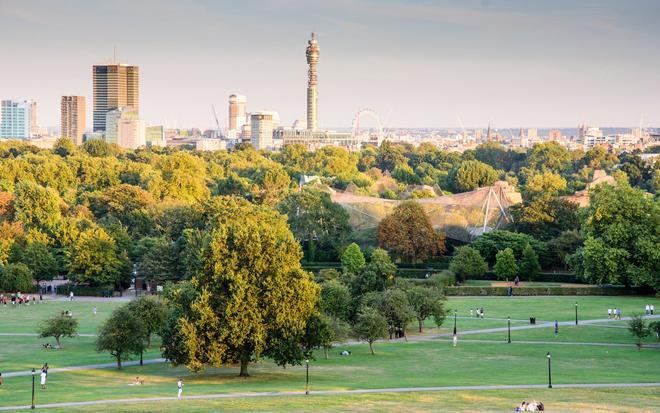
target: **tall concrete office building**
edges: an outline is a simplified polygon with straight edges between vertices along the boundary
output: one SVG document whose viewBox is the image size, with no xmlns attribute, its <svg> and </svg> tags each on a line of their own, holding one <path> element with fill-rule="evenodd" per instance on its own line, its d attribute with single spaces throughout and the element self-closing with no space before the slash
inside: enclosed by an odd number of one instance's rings
<svg viewBox="0 0 660 413">
<path fill-rule="evenodd" d="M 80 145 L 83 143 L 83 134 L 85 133 L 86 121 L 86 117 L 85 96 L 61 96 L 61 136 L 68 137 L 73 140 L 75 144 Z"/>
<path fill-rule="evenodd" d="M 32 117 L 31 115 L 32 101 L 26 101 L 2 100 L 0 104 L 0 138 L 7 139 L 27 139 L 31 137 L 31 123 Z"/>
<path fill-rule="evenodd" d="M 113 64 L 109 65 L 93 65 L 93 132 L 104 132 L 106 125 L 106 116 L 108 112 L 123 107 L 131 107 L 139 112 L 139 68 L 136 66 L 132 66 L 124 64 Z"/>
<path fill-rule="evenodd" d="M 271 149 L 273 145 L 273 134 L 275 113 L 266 111 L 251 113 L 251 143 L 254 148 L 258 150 L 267 149 Z"/>
<path fill-rule="evenodd" d="M 319 46 L 314 33 L 312 33 L 306 51 L 307 62 L 309 67 L 308 72 L 307 103 L 307 129 L 314 131 L 318 129 L 318 103 L 317 80 L 317 65 L 319 57 Z"/>
<path fill-rule="evenodd" d="M 229 96 L 229 122 L 228 129 L 234 131 L 240 131 L 247 122 L 246 113 L 246 106 L 247 100 L 245 96 L 233 94 Z"/>
</svg>

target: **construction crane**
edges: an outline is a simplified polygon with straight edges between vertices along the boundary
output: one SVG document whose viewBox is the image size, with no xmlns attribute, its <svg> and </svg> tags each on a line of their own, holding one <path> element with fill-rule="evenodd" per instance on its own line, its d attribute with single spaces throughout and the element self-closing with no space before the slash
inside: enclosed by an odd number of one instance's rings
<svg viewBox="0 0 660 413">
<path fill-rule="evenodd" d="M 221 130 L 219 122 L 217 115 L 216 110 L 213 104 L 211 104 L 212 110 L 215 120 L 217 127 L 217 137 L 220 138 L 221 134 Z"/>
</svg>

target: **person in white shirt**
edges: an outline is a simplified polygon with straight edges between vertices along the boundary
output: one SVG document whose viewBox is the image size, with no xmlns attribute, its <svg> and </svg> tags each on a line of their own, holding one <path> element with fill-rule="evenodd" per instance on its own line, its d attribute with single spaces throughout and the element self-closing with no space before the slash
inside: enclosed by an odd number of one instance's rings
<svg viewBox="0 0 660 413">
<path fill-rule="evenodd" d="M 608 315 L 608 319 L 611 319 L 612 317 L 612 309 L 610 308 L 609 307 L 607 311 Z"/>
<path fill-rule="evenodd" d="M 181 399 L 183 383 L 183 380 L 181 379 L 179 379 L 177 383 L 178 391 L 178 399 Z"/>
<path fill-rule="evenodd" d="M 40 381 L 41 387 L 42 389 L 46 389 L 46 382 L 47 376 L 46 372 L 42 370 L 41 374 L 40 375 Z"/>
<path fill-rule="evenodd" d="M 648 303 L 645 307 L 645 314 L 648 315 L 650 314 L 650 306 Z"/>
</svg>

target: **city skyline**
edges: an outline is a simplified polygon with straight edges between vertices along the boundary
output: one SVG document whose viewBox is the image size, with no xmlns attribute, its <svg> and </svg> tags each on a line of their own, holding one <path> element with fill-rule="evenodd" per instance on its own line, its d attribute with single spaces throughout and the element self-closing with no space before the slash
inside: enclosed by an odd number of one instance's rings
<svg viewBox="0 0 660 413">
<path fill-rule="evenodd" d="M 248 112 L 266 108 L 279 111 L 284 126 L 306 116 L 306 70 L 301 51 L 310 32 L 314 30 L 325 48 L 319 66 L 319 128 L 348 127 L 357 109 L 367 107 L 377 110 L 387 127 L 456 127 L 461 122 L 470 127 L 486 127 L 490 121 L 496 127 L 570 127 L 581 123 L 608 126 L 660 126 L 660 111 L 654 99 L 660 92 L 659 56 L 655 52 L 660 39 L 660 28 L 652 23 L 660 13 L 660 5 L 651 1 L 532 4 L 514 1 L 438 2 L 357 1 L 332 3 L 260 1 L 237 4 L 199 1 L 184 5 L 173 2 L 142 2 L 129 8 L 75 1 L 57 3 L 27 1 L 18 4 L 0 0 L 0 30 L 12 34 L 12 41 L 2 46 L 9 57 L 0 77 L 2 99 L 33 100 L 39 103 L 39 124 L 52 127 L 59 124 L 59 101 L 62 95 L 81 95 L 92 101 L 90 67 L 110 62 L 116 45 L 118 61 L 141 67 L 140 115 L 150 124 L 165 124 L 171 127 L 215 127 L 211 104 L 222 108 L 231 92 L 248 96 Z M 228 118 L 220 115 L 221 126 L 226 127 Z M 87 125 L 92 125 L 89 105 Z"/>
</svg>

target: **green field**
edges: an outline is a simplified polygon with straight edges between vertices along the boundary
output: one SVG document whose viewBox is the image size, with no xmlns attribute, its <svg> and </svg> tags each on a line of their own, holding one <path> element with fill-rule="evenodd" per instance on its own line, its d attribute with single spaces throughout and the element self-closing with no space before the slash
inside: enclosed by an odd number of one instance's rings
<svg viewBox="0 0 660 413">
<path fill-rule="evenodd" d="M 547 384 L 547 351 L 552 353 L 553 383 L 639 383 L 660 382 L 660 350 L 651 348 L 640 351 L 632 347 L 615 347 L 556 344 L 551 342 L 632 343 L 633 339 L 626 328 L 607 327 L 602 325 L 581 325 L 577 327 L 560 327 L 560 335 L 555 338 L 551 328 L 512 331 L 513 344 L 505 344 L 506 332 L 473 334 L 462 336 L 456 349 L 445 338 L 419 341 L 412 335 L 409 342 L 384 342 L 375 344 L 376 355 L 371 357 L 365 344 L 345 345 L 333 349 L 330 359 L 325 361 L 321 355 L 310 363 L 310 381 L 312 390 L 340 390 L 412 387 L 523 384 Z M 223 407 L 230 410 L 259 411 L 309 410 L 334 411 L 417 410 L 469 411 L 484 402 L 498 409 L 513 408 L 520 400 L 534 397 L 547 403 L 556 394 L 561 394 L 556 406 L 569 412 L 572 404 L 584 406 L 617 405 L 616 411 L 630 409 L 658 410 L 657 389 L 626 389 L 626 397 L 621 399 L 621 392 L 613 389 L 557 389 L 552 392 L 532 390 L 438 392 L 434 393 L 313 396 L 310 400 L 298 396 L 220 400 L 184 400 L 175 407 L 166 402 L 153 402 L 124 406 L 89 406 L 65 411 L 147 411 L 172 409 L 194 411 Z M 304 390 L 305 370 L 300 366 L 281 368 L 264 359 L 250 367 L 252 376 L 246 379 L 237 377 L 238 368 L 234 366 L 192 374 L 184 368 L 162 364 L 110 369 L 83 370 L 49 374 L 48 390 L 37 389 L 37 403 L 47 403 L 125 398 L 175 396 L 177 377 L 185 380 L 185 396 L 224 393 Z M 63 350 L 43 350 L 39 344 L 47 340 L 28 336 L 0 336 L 0 370 L 4 372 L 30 369 L 46 362 L 53 368 L 113 361 L 108 354 L 94 352 L 93 337 L 66 338 Z M 469 308 L 484 306 L 486 317 L 523 319 L 532 311 L 539 319 L 567 321 L 574 319 L 575 297 L 449 298 L 447 305 L 463 317 L 469 316 Z M 33 333 L 40 320 L 53 312 L 70 309 L 81 322 L 81 333 L 94 334 L 98 325 L 119 302 L 61 302 L 57 301 L 26 308 L 0 309 L 0 333 Z M 579 297 L 580 319 L 603 318 L 601 310 L 609 305 L 621 307 L 625 315 L 630 314 L 648 302 L 658 303 L 658 299 L 645 297 Z M 0 406 L 24 405 L 30 401 L 31 376 L 6 378 L 0 389 Z M 459 334 L 465 330 L 507 326 L 503 320 L 458 318 Z M 450 331 L 454 321 L 449 317 L 441 329 L 425 330 L 424 334 Z M 141 386 L 129 386 L 137 374 L 146 382 Z M 145 358 L 158 358 L 157 344 Z M 354 353 L 342 358 L 338 352 L 345 347 Z M 626 327 L 624 321 L 612 321 L 605 325 Z M 95 318 L 90 312 L 93 304 L 100 310 Z M 516 340 L 547 342 L 524 344 Z M 497 342 L 473 342 L 469 340 L 493 340 Z M 525 321 L 514 321 L 513 325 L 525 325 Z"/>
</svg>

